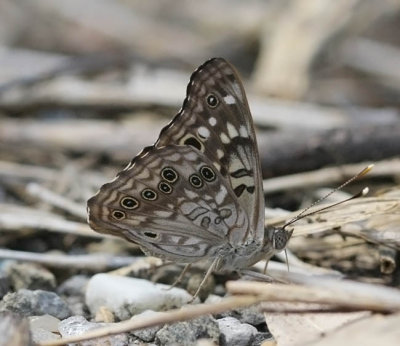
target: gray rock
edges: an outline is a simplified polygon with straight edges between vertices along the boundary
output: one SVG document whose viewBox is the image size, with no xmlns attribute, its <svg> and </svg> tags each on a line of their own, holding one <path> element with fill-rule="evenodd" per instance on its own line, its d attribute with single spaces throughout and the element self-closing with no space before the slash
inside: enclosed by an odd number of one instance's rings
<svg viewBox="0 0 400 346">
<path fill-rule="evenodd" d="M 37 328 L 31 328 L 31 333 L 33 341 L 35 344 L 43 341 L 52 340 L 56 340 L 61 338 L 60 335 L 51 332 L 45 329 L 39 327 Z"/>
<path fill-rule="evenodd" d="M 156 343 L 161 345 L 168 346 L 174 346 L 178 345 L 185 346 L 191 346 L 195 345 L 197 339 L 195 331 L 193 330 L 188 322 L 179 322 L 181 323 L 176 323 L 172 325 L 168 325 L 164 327 L 159 331 L 157 332 L 156 337 Z"/>
<path fill-rule="evenodd" d="M 57 293 L 61 295 L 72 296 L 77 296 L 81 295 L 82 296 L 85 294 L 86 286 L 90 278 L 85 275 L 74 275 L 65 281 L 58 287 L 57 292 Z"/>
<path fill-rule="evenodd" d="M 251 325 L 246 323 L 242 323 L 238 320 L 232 317 L 225 317 L 217 320 L 221 334 L 220 341 L 220 346 L 228 346 L 232 345 L 239 346 L 246 346 L 251 345 L 255 337 L 258 332 L 256 328 Z"/>
<path fill-rule="evenodd" d="M 221 317 L 233 317 L 237 319 L 241 322 L 250 324 L 254 326 L 259 326 L 257 325 L 265 324 L 265 318 L 263 314 L 260 310 L 258 306 L 249 306 L 251 307 L 238 308 L 231 311 L 227 312 L 221 314 Z"/>
<path fill-rule="evenodd" d="M 25 316 L 41 315 L 48 314 L 61 319 L 67 318 L 70 314 L 70 311 L 67 305 L 56 293 L 40 290 L 33 291 L 25 289 L 21 289 L 16 292 L 10 293 L 7 294 L 0 303 L 0 311 L 11 311 L 19 313 Z"/>
<path fill-rule="evenodd" d="M 18 263 L 13 261 L 9 261 L 5 266 L 4 272 L 7 273 L 12 286 L 13 286 L 16 291 L 23 288 L 33 290 L 44 290 L 51 291 L 55 289 L 56 285 L 56 281 L 54 276 L 52 273 L 42 266 L 30 263 Z"/>
<path fill-rule="evenodd" d="M 46 314 L 47 315 L 37 316 L 33 316 L 29 317 L 30 328 L 32 329 L 39 328 L 47 330 L 51 332 L 58 332 L 58 325 L 60 321 L 60 320 L 50 315 Z"/>
<path fill-rule="evenodd" d="M 267 340 L 273 340 L 273 337 L 271 333 L 267 332 L 258 332 L 254 337 L 253 342 L 252 340 L 251 346 L 261 346 L 262 343 Z"/>
<path fill-rule="evenodd" d="M 146 280 L 120 276 L 109 274 L 97 274 L 92 277 L 87 285 L 86 296 L 86 303 L 93 315 L 95 315 L 99 308 L 104 306 L 114 313 L 115 316 L 121 320 L 126 320 L 137 314 L 146 310 L 153 310 L 157 311 L 170 309 L 174 307 L 179 307 L 188 302 L 193 297 L 184 290 L 179 288 L 175 288 L 168 290 L 169 286 L 152 283 Z"/>
<path fill-rule="evenodd" d="M 89 322 L 82 316 L 73 316 L 69 318 L 60 322 L 59 325 L 59 331 L 62 337 L 67 337 L 76 335 L 80 335 L 90 330 L 96 329 L 110 324 L 104 323 L 99 323 Z M 84 346 L 128 346 L 128 335 L 125 333 L 116 335 L 103 337 L 93 340 L 89 340 L 79 343 L 79 345 Z"/>
<path fill-rule="evenodd" d="M 84 297 L 80 296 L 64 296 L 63 299 L 67 304 L 71 312 L 71 315 L 78 315 L 83 316 L 86 318 L 90 318 L 90 314 L 86 305 L 84 301 Z"/>
<path fill-rule="evenodd" d="M 157 332 L 161 329 L 162 326 L 157 326 L 153 327 L 134 331 L 131 333 L 136 336 L 142 340 L 148 342 L 153 341 Z M 147 310 L 135 316 L 131 319 L 137 320 L 141 320 L 140 319 L 145 316 L 150 316 L 155 314 L 157 313 L 151 310 Z"/>
<path fill-rule="evenodd" d="M 203 338 L 211 339 L 217 344 L 219 337 L 219 330 L 217 321 L 212 316 L 203 316 L 194 320 L 190 321 L 181 322 L 165 326 L 157 332 L 155 340 L 157 344 L 164 345 L 176 345 L 189 346 L 196 345 L 196 340 Z"/>
</svg>

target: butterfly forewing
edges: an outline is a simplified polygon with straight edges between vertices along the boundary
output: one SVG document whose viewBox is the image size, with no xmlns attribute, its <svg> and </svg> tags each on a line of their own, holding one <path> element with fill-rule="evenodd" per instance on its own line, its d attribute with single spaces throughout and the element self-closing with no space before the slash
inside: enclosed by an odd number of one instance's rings
<svg viewBox="0 0 400 346">
<path fill-rule="evenodd" d="M 160 147 L 174 143 L 180 145 L 190 145 L 205 154 L 212 162 L 214 167 L 219 170 L 221 174 L 232 188 L 239 203 L 246 212 L 250 221 L 251 231 L 251 237 L 262 241 L 264 228 L 264 199 L 262 189 L 262 178 L 254 128 L 244 89 L 239 77 L 234 68 L 222 58 L 215 58 L 208 61 L 198 68 L 193 74 L 187 89 L 187 95 L 182 108 L 172 121 L 163 129 L 155 146 Z"/>
<path fill-rule="evenodd" d="M 134 160 L 113 182 L 103 185 L 99 193 L 88 201 L 89 224 L 96 231 L 115 234 L 137 243 L 148 253 L 163 258 L 187 263 L 214 256 L 216 252 L 228 244 L 235 245 L 243 241 L 249 228 L 248 216 L 238 202 L 230 186 L 214 167 L 211 161 L 200 152 L 190 146 L 169 145 L 165 147 L 145 151 Z"/>
</svg>

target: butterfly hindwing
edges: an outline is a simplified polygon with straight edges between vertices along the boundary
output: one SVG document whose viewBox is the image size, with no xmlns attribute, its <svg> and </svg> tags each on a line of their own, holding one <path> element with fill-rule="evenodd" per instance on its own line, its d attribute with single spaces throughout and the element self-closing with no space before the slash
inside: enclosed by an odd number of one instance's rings
<svg viewBox="0 0 400 346">
<path fill-rule="evenodd" d="M 137 243 L 148 253 L 170 260 L 177 260 L 188 263 L 212 256 L 226 244 L 242 242 L 249 228 L 249 221 L 246 213 L 240 205 L 232 189 L 208 158 L 203 154 L 190 146 L 169 145 L 161 148 L 152 148 L 144 151 L 110 183 L 103 185 L 98 194 L 88 201 L 89 224 L 96 231 L 118 235 Z"/>
</svg>

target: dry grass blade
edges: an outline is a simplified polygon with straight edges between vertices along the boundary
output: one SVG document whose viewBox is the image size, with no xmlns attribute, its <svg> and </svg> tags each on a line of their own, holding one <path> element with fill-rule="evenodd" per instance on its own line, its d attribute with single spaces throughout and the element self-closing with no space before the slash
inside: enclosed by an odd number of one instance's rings
<svg viewBox="0 0 400 346">
<path fill-rule="evenodd" d="M 264 301 L 296 302 L 318 304 L 325 304 L 334 307 L 356 310 L 367 310 L 385 312 L 389 312 L 400 311 L 400 294 L 398 290 L 382 286 L 350 281 L 340 281 L 319 277 L 315 279 L 305 275 L 293 274 L 288 274 L 289 280 L 301 283 L 303 285 L 294 284 L 290 285 L 274 284 L 274 285 L 258 282 L 236 281 L 231 281 L 227 283 L 227 289 L 229 293 L 234 294 L 256 295 Z"/>
<path fill-rule="evenodd" d="M 294 231 L 293 236 L 298 236 L 318 233 L 334 229 L 338 231 L 357 236 L 376 242 L 380 240 L 384 243 L 393 242 L 399 238 L 400 230 L 395 228 L 396 223 L 398 224 L 400 216 L 400 197 L 396 196 L 387 196 L 383 195 L 378 197 L 368 197 L 356 199 L 330 209 L 321 211 L 314 215 L 307 217 L 308 223 L 303 223 L 299 222 L 294 225 Z M 267 220 L 268 225 L 279 225 L 296 216 L 300 212 L 296 211 L 283 217 L 278 217 Z M 310 213 L 321 208 L 317 206 L 310 209 Z M 375 240 L 372 235 L 375 235 Z"/>
</svg>

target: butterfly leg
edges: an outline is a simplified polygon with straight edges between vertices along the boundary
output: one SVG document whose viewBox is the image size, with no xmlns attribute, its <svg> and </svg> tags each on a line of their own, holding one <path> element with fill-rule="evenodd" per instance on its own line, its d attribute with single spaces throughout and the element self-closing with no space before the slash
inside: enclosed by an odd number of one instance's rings
<svg viewBox="0 0 400 346">
<path fill-rule="evenodd" d="M 215 269 L 217 264 L 220 259 L 221 258 L 217 256 L 213 261 L 206 273 L 198 288 L 193 296 L 193 298 L 187 303 L 192 303 L 198 295 L 207 280 L 213 272 Z"/>
<path fill-rule="evenodd" d="M 187 263 L 177 279 L 174 282 L 168 289 L 169 290 L 177 286 L 182 280 L 184 276 L 190 268 L 191 267 L 191 263 L 188 264 Z"/>
</svg>

